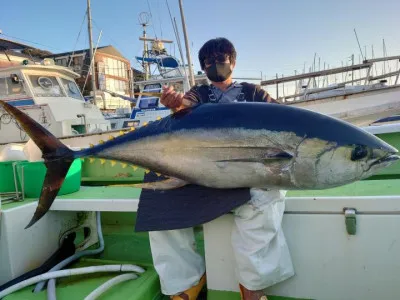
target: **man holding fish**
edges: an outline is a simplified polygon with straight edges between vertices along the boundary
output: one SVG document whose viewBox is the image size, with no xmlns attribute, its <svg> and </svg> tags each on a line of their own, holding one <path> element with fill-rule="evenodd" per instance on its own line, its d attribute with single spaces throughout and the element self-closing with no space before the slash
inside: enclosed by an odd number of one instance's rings
<svg viewBox="0 0 400 300">
<path fill-rule="evenodd" d="M 286 191 L 261 189 L 254 189 L 250 190 L 251 198 L 248 202 L 234 210 L 235 221 L 232 231 L 232 245 L 235 256 L 240 290 L 242 299 L 247 300 L 263 300 L 267 299 L 264 289 L 295 275 L 288 247 L 281 227 L 281 223 L 284 211 L 284 200 Z M 200 103 L 258 102 L 273 103 L 279 103 L 260 87 L 252 84 L 233 82 L 232 74 L 236 61 L 236 52 L 232 43 L 224 38 L 216 38 L 205 43 L 199 52 L 199 59 L 201 67 L 205 72 L 212 85 L 193 86 L 186 94 L 178 93 L 171 87 L 164 87 L 160 102 L 175 111 Z M 206 281 L 205 264 L 202 257 L 195 250 L 195 242 L 193 228 L 185 229 L 150 232 L 150 241 L 155 267 L 160 277 L 162 292 L 166 295 L 170 295 L 172 299 L 196 299 Z"/>
</svg>

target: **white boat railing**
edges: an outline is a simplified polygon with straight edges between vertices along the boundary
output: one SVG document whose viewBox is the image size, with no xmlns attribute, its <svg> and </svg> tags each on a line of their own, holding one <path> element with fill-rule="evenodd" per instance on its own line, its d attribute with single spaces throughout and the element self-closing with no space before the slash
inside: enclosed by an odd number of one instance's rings
<svg viewBox="0 0 400 300">
<path fill-rule="evenodd" d="M 260 84 L 268 90 L 275 90 L 275 98 L 282 102 L 295 102 L 303 100 L 312 100 L 344 95 L 353 94 L 353 87 L 365 87 L 364 91 L 375 90 L 379 88 L 397 85 L 399 81 L 400 69 L 398 62 L 400 59 L 400 55 L 366 60 L 361 63 L 343 67 L 329 69 L 320 71 L 316 71 L 289 76 L 278 77 L 268 80 L 263 80 Z M 393 72 L 389 67 L 386 73 L 386 67 L 383 67 L 382 75 L 372 74 L 374 69 L 377 69 L 376 63 L 387 63 L 394 60 L 398 61 Z M 287 93 L 289 83 L 296 85 L 290 88 L 295 92 Z M 329 76 L 335 75 L 334 83 L 329 84 Z M 347 72 L 351 72 L 351 80 L 346 80 Z M 337 74 L 342 74 L 342 80 L 338 81 L 336 77 Z M 394 78 L 393 83 L 386 85 L 389 78 Z M 322 78 L 322 84 L 319 83 Z M 356 76 L 357 72 L 360 75 Z M 333 91 L 330 93 L 326 92 Z"/>
</svg>

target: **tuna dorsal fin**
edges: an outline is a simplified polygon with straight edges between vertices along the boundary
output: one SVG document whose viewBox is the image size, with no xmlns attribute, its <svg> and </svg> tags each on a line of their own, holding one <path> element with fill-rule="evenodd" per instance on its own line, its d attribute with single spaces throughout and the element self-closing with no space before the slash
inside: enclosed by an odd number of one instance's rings
<svg viewBox="0 0 400 300">
<path fill-rule="evenodd" d="M 184 186 L 188 184 L 189 183 L 185 181 L 177 178 L 172 177 L 167 179 L 159 181 L 141 183 L 133 184 L 126 184 L 116 185 L 119 186 L 127 186 L 145 189 L 156 190 L 167 190 L 179 188 Z"/>
<path fill-rule="evenodd" d="M 171 117 L 172 118 L 174 119 L 178 119 L 183 117 L 189 114 L 195 109 L 201 105 L 200 103 L 191 102 L 191 101 L 185 99 L 188 106 L 184 108 L 180 109 L 172 114 Z"/>
</svg>

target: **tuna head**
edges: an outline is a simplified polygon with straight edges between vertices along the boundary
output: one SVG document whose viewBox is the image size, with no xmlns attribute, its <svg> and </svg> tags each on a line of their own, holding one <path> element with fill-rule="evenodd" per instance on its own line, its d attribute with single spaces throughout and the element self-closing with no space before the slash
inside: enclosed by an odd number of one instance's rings
<svg viewBox="0 0 400 300">
<path fill-rule="evenodd" d="M 299 145 L 292 165 L 291 176 L 292 181 L 296 187 L 304 189 L 322 189 L 331 188 L 343 185 L 367 178 L 375 174 L 396 162 L 400 157 L 395 155 L 398 151 L 393 147 L 374 136 L 355 128 L 354 132 L 362 136 L 358 143 L 350 144 L 339 144 L 335 141 L 323 140 L 315 138 L 311 139 L 304 139 Z"/>
</svg>

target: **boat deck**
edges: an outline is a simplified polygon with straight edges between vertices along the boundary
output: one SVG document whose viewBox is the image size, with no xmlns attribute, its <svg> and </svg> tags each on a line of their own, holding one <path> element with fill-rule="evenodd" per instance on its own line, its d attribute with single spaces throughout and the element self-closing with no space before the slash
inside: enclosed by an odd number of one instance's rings
<svg viewBox="0 0 400 300">
<path fill-rule="evenodd" d="M 117 288 L 113 288 L 103 295 L 101 299 L 139 299 L 144 300 L 169 299 L 161 295 L 158 277 L 153 267 L 149 243 L 148 234 L 134 232 L 137 204 L 141 190 L 129 187 L 82 186 L 80 191 L 68 195 L 58 196 L 51 210 L 79 211 L 84 210 L 88 211 L 98 210 L 102 211 L 102 227 L 105 243 L 105 249 L 103 254 L 82 259 L 71 267 L 118 263 L 130 263 L 137 264 L 146 268 L 146 272 L 137 279 L 119 284 Z M 328 201 L 321 201 L 321 209 L 327 207 L 331 210 L 339 198 L 346 197 L 351 203 L 351 197 L 359 198 L 364 196 L 366 202 L 381 197 L 400 197 L 400 179 L 388 179 L 384 180 L 367 180 L 332 189 L 319 191 L 289 191 L 287 195 L 286 212 L 302 210 L 300 205 L 305 202 L 323 199 Z M 97 287 L 116 274 L 97 274 L 89 276 L 77 276 L 57 280 L 57 299 L 82 299 Z M 46 299 L 47 295 L 46 291 L 35 294 L 31 293 L 33 287 L 31 286 L 3 298 L 7 300 L 19 299 Z M 22 202 L 16 202 L 1 205 L 3 214 L 25 205 L 31 205 L 36 206 L 36 199 L 26 199 Z M 240 299 L 239 293 L 225 292 L 209 291 L 209 299 Z M 202 227 L 195 227 L 197 245 L 200 253 L 204 254 L 204 243 Z M 290 299 L 294 298 L 272 297 L 268 299 Z M 200 299 L 207 299 L 205 291 Z"/>
</svg>

